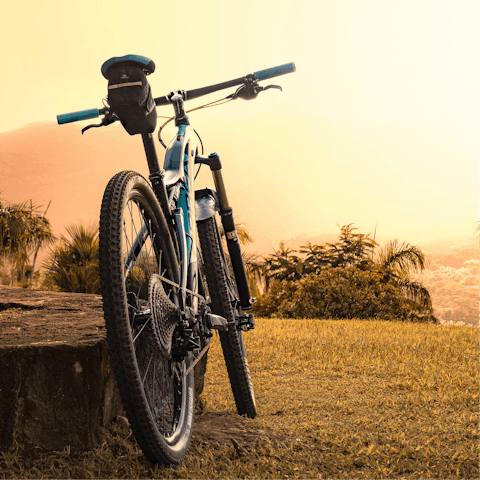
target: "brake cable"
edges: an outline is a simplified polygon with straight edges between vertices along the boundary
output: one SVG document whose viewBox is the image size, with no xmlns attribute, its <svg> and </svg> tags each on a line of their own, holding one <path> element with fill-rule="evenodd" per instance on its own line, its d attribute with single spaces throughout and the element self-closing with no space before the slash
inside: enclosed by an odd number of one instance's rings
<svg viewBox="0 0 480 480">
<path fill-rule="evenodd" d="M 185 113 L 190 113 L 190 112 L 205 108 L 222 105 L 222 104 L 227 103 L 234 99 L 226 97 L 225 98 L 217 100 L 195 108 L 185 111 Z M 162 116 L 157 117 L 160 118 L 169 118 L 166 122 L 159 127 L 158 136 L 158 140 L 166 150 L 167 147 L 162 140 L 161 133 L 164 127 L 176 117 L 174 116 L 170 117 Z M 198 133 L 194 130 L 194 131 L 200 140 L 202 147 L 202 155 L 203 153 L 203 143 Z"/>
<path fill-rule="evenodd" d="M 242 85 L 233 93 L 222 99 L 217 100 L 186 111 L 185 114 L 194 111 L 205 108 L 222 105 L 238 98 L 241 98 L 247 100 L 255 99 L 258 95 L 261 92 L 271 88 L 282 90 L 281 86 L 276 85 L 260 86 L 256 80 L 247 79 L 246 83 Z M 158 140 L 166 150 L 167 147 L 162 140 L 161 133 L 164 127 L 176 117 L 157 116 L 160 118 L 167 118 L 167 121 L 159 127 L 158 134 Z M 197 131 L 193 129 L 200 141 L 202 148 L 202 156 L 204 152 L 203 142 Z M 200 164 L 194 178 L 195 181 L 200 171 L 202 164 Z"/>
</svg>

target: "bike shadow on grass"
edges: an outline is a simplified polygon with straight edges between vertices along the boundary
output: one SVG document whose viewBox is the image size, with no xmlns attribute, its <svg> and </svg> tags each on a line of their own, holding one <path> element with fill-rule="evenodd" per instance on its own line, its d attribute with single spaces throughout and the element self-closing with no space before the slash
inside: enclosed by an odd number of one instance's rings
<svg viewBox="0 0 480 480">
<path fill-rule="evenodd" d="M 245 448 L 255 447 L 259 442 L 264 441 L 279 443 L 286 443 L 288 438 L 268 429 L 263 429 L 258 426 L 254 420 L 239 415 L 235 412 L 227 411 L 221 412 L 197 411 L 195 418 L 193 430 L 192 440 L 204 443 L 217 443 L 221 445 L 238 445 Z"/>
</svg>

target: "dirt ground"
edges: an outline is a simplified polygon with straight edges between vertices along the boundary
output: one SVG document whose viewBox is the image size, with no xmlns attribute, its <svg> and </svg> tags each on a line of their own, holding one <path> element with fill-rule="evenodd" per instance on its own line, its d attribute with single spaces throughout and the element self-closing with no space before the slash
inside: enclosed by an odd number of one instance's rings
<svg viewBox="0 0 480 480">
<path fill-rule="evenodd" d="M 233 412 L 201 412 L 195 416 L 193 435 L 193 439 L 207 443 L 211 443 L 216 442 L 222 445 L 230 445 L 234 444 L 235 448 L 247 448 L 254 447 L 260 441 L 266 439 L 270 441 L 275 440 L 277 443 L 289 441 L 286 436 L 282 436 L 269 430 L 261 430 L 248 419 Z"/>
</svg>

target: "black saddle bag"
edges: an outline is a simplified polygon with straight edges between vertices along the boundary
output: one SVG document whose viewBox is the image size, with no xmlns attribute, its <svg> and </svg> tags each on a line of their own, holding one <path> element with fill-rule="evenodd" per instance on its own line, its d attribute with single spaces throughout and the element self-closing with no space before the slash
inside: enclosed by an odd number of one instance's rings
<svg viewBox="0 0 480 480">
<path fill-rule="evenodd" d="M 156 107 L 146 75 L 142 69 L 136 66 L 124 66 L 111 67 L 108 72 L 108 102 L 111 108 L 119 118 L 123 126 L 130 135 L 151 133 L 155 130 L 157 119 Z"/>
</svg>

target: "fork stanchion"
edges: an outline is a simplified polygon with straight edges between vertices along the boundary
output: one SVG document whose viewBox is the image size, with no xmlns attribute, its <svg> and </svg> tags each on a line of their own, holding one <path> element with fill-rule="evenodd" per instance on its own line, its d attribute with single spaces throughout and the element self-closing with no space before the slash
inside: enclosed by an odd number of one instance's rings
<svg viewBox="0 0 480 480">
<path fill-rule="evenodd" d="M 251 308 L 253 300 L 250 294 L 249 288 L 237 233 L 232 209 L 229 204 L 223 178 L 221 162 L 217 153 L 213 153 L 206 157 L 196 156 L 195 163 L 208 165 L 212 173 L 213 178 L 216 191 L 219 199 L 220 215 L 226 238 L 228 248 L 240 299 L 240 305 L 244 311 Z"/>
<path fill-rule="evenodd" d="M 251 308 L 252 302 L 242 256 L 241 249 L 235 225 L 232 208 L 230 207 L 224 210 L 220 209 L 220 214 L 226 237 L 227 245 L 233 269 L 239 295 L 240 299 L 240 304 L 243 310 L 247 310 Z"/>
<path fill-rule="evenodd" d="M 240 299 L 240 304 L 243 310 L 247 310 L 251 308 L 252 302 L 242 256 L 241 249 L 236 229 L 233 213 L 233 209 L 229 205 L 222 173 L 220 159 L 216 153 L 213 161 L 215 170 L 212 167 L 212 173 L 220 204 L 220 215 L 226 238 L 228 248 Z"/>
</svg>

